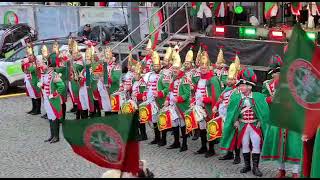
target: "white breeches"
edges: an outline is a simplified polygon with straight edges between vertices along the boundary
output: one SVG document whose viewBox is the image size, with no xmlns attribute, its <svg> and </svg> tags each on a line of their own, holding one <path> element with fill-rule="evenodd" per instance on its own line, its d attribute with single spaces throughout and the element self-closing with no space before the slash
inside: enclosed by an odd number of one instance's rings
<svg viewBox="0 0 320 180">
<path fill-rule="evenodd" d="M 29 80 L 25 80 L 25 81 L 26 88 L 28 92 L 30 98 L 36 99 L 35 92 L 34 94 L 34 89 L 33 89 Z"/>
<path fill-rule="evenodd" d="M 56 120 L 56 116 L 49 102 L 49 100 L 47 96 L 45 95 L 44 94 L 43 99 L 44 108 L 47 114 L 48 119 L 51 120 Z"/>
<path fill-rule="evenodd" d="M 199 126 L 200 130 L 202 130 L 206 129 L 206 127 L 207 123 L 205 119 L 204 119 L 200 121 L 199 122 Z"/>
<path fill-rule="evenodd" d="M 69 80 L 68 85 L 70 96 L 71 98 L 73 103 L 76 104 L 77 104 L 74 99 L 74 95 L 72 89 L 71 83 Z"/>
<path fill-rule="evenodd" d="M 81 88 L 80 86 L 79 93 L 79 100 L 82 107 L 82 110 L 88 110 L 89 108 L 89 99 L 88 95 L 87 88 L 86 86 L 82 86 Z"/>
<path fill-rule="evenodd" d="M 98 91 L 100 95 L 101 99 L 102 107 L 102 111 L 105 112 L 110 112 L 112 108 L 111 107 L 110 97 L 102 82 L 100 81 L 98 81 Z"/>
<path fill-rule="evenodd" d="M 172 120 L 172 127 L 184 127 L 185 125 L 185 121 L 183 119 L 179 118 L 178 118 L 174 120 Z"/>
<path fill-rule="evenodd" d="M 252 153 L 260 153 L 261 150 L 260 145 L 261 139 L 259 135 L 255 132 L 251 125 L 252 124 L 248 124 L 246 129 L 244 133 L 244 135 L 242 141 L 242 152 L 245 153 L 249 153 L 250 151 L 250 142 L 251 140 L 252 148 Z"/>
<path fill-rule="evenodd" d="M 295 173 L 300 173 L 300 164 L 293 164 L 292 167 L 292 172 Z M 285 170 L 285 163 L 283 162 L 279 162 L 279 169 L 281 170 Z"/>
<path fill-rule="evenodd" d="M 210 17 L 211 19 L 212 15 L 211 9 L 206 5 L 207 4 L 202 3 L 199 8 L 199 11 L 197 13 L 197 18 L 203 18 L 204 13 L 205 15 L 205 17 L 208 18 Z"/>
</svg>

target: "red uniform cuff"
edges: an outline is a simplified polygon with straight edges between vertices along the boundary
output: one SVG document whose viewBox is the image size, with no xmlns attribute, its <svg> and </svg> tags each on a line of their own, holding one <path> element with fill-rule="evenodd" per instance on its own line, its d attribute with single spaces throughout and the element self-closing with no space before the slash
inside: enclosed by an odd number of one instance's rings
<svg viewBox="0 0 320 180">
<path fill-rule="evenodd" d="M 164 96 L 164 93 L 161 91 L 156 92 L 158 93 L 158 97 L 161 98 L 165 97 Z"/>
<path fill-rule="evenodd" d="M 143 94 L 142 93 L 138 93 L 137 96 L 137 100 L 142 101 L 143 99 Z"/>
<path fill-rule="evenodd" d="M 211 98 L 209 97 L 204 97 L 203 100 L 204 103 L 207 104 L 211 103 Z"/>
<path fill-rule="evenodd" d="M 181 103 L 185 101 L 182 96 L 178 96 L 177 99 L 176 97 L 177 103 Z"/>
<path fill-rule="evenodd" d="M 266 102 L 269 104 L 273 103 L 272 102 L 272 97 L 270 96 L 266 98 Z"/>
</svg>

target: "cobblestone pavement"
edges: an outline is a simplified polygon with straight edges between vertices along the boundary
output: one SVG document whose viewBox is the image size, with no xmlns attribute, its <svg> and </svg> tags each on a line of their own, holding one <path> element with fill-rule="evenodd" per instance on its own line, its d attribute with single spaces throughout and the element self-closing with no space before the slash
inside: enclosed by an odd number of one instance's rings
<svg viewBox="0 0 320 180">
<path fill-rule="evenodd" d="M 25 96 L 6 99 L 0 99 L 0 125 L 1 129 L 0 134 L 0 177 L 87 177 L 92 178 L 101 177 L 105 169 L 99 167 L 76 155 L 64 139 L 62 133 L 60 135 L 60 143 L 50 144 L 42 142 L 49 136 L 49 129 L 47 120 L 42 119 L 38 116 L 27 115 L 25 112 L 31 108 L 31 101 Z M 196 141 L 192 141 L 190 137 L 188 140 L 189 150 L 185 152 L 180 153 L 178 149 L 169 150 L 164 147 L 159 148 L 158 146 L 147 144 L 153 139 L 153 133 L 148 126 L 148 133 L 149 139 L 141 143 L 141 158 L 146 160 L 149 168 L 154 172 L 156 177 L 250 177 L 254 177 L 250 171 L 246 174 L 241 174 L 240 170 L 243 166 L 243 162 L 238 165 L 233 165 L 231 161 L 218 161 L 218 155 L 206 159 L 203 155 L 196 155 L 192 154 L 200 147 L 200 140 Z M 269 162 L 260 163 L 260 168 L 265 177 L 274 177 L 276 172 L 276 164 Z M 168 132 L 168 146 L 173 142 L 173 137 Z M 73 118 L 74 114 L 68 113 L 66 117 Z M 72 106 L 67 103 L 67 111 Z"/>
</svg>

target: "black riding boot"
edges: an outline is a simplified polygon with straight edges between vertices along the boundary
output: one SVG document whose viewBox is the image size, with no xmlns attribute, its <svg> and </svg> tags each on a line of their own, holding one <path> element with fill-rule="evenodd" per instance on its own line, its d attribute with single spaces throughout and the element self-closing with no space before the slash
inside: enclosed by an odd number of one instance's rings
<svg viewBox="0 0 320 180">
<path fill-rule="evenodd" d="M 51 139 L 50 143 L 54 143 L 59 142 L 59 135 L 60 125 L 58 124 L 60 124 L 58 119 L 57 119 L 54 121 L 53 122 L 54 127 L 53 125 L 54 132 L 53 130 L 54 134 L 54 136 L 52 140 Z"/>
<path fill-rule="evenodd" d="M 205 129 L 204 130 L 200 130 L 201 146 L 201 148 L 195 153 L 198 154 L 203 154 L 207 152 L 207 136 L 206 138 L 207 133 Z"/>
<path fill-rule="evenodd" d="M 160 132 L 158 128 L 157 123 L 153 123 L 154 133 L 155 137 L 153 141 L 150 142 L 150 144 L 158 144 L 158 143 L 160 140 Z"/>
<path fill-rule="evenodd" d="M 200 32 L 201 34 L 202 24 L 202 18 L 197 18 L 197 27 L 199 28 L 197 28 Z"/>
<path fill-rule="evenodd" d="M 161 134 L 161 139 L 158 144 L 158 146 L 165 146 L 167 143 L 166 138 L 167 132 L 167 130 L 163 130 L 159 133 Z"/>
<path fill-rule="evenodd" d="M 101 111 L 99 103 L 96 99 L 94 102 L 94 110 L 96 117 L 101 117 Z"/>
<path fill-rule="evenodd" d="M 105 116 L 116 114 L 118 113 L 116 112 L 105 112 Z"/>
<path fill-rule="evenodd" d="M 81 110 L 77 110 L 76 113 L 76 119 L 80 119 L 81 117 Z"/>
<path fill-rule="evenodd" d="M 212 24 L 212 17 L 207 17 L 206 20 L 206 28 L 207 30 L 208 26 Z"/>
<path fill-rule="evenodd" d="M 82 110 L 81 113 L 81 119 L 87 119 L 88 117 L 88 110 Z"/>
<path fill-rule="evenodd" d="M 252 171 L 255 176 L 262 177 L 263 174 L 262 173 L 259 169 L 258 166 L 259 164 L 260 154 L 252 153 L 252 158 L 253 166 Z"/>
<path fill-rule="evenodd" d="M 233 164 L 239 164 L 241 162 L 240 153 L 240 149 L 235 149 L 235 156 Z"/>
<path fill-rule="evenodd" d="M 90 112 L 89 115 L 90 118 L 94 118 L 96 114 L 95 112 Z"/>
<path fill-rule="evenodd" d="M 147 137 L 146 128 L 145 124 L 141 124 L 140 122 L 139 127 L 141 136 L 141 140 L 143 141 L 149 139 Z"/>
<path fill-rule="evenodd" d="M 199 138 L 200 134 L 200 129 L 196 129 L 195 128 L 194 133 L 192 140 L 197 140 Z"/>
<path fill-rule="evenodd" d="M 244 163 L 245 163 L 245 167 L 240 170 L 240 173 L 246 173 L 250 171 L 251 169 L 250 159 L 251 159 L 250 155 L 250 151 L 249 153 L 243 153 Z"/>
<path fill-rule="evenodd" d="M 182 127 L 181 126 L 182 140 L 183 138 L 182 143 L 182 147 L 180 148 L 180 152 L 182 152 L 188 150 L 187 141 L 186 126 Z"/>
<path fill-rule="evenodd" d="M 179 127 L 174 127 L 172 128 L 174 135 L 174 140 L 173 144 L 172 144 L 166 149 L 173 149 L 180 148 L 179 133 L 180 129 L 179 131 Z"/>
<path fill-rule="evenodd" d="M 225 155 L 219 158 L 219 160 L 230 160 L 234 158 L 233 152 L 232 151 L 228 151 Z"/>
<path fill-rule="evenodd" d="M 47 114 L 45 114 L 41 116 L 41 118 L 46 119 L 48 119 Z"/>
<path fill-rule="evenodd" d="M 75 104 L 73 104 L 73 107 L 70 111 L 70 112 L 75 113 L 77 112 L 77 105 Z"/>
<path fill-rule="evenodd" d="M 31 113 L 35 112 L 35 105 L 36 107 L 35 102 L 36 104 L 35 99 L 31 98 L 32 104 L 32 109 L 28 112 L 26 113 L 29 114 L 33 114 Z"/>
<path fill-rule="evenodd" d="M 211 141 L 207 144 L 209 144 L 209 150 L 206 152 L 205 157 L 208 158 L 215 155 L 215 151 L 214 147 L 215 141 Z"/>
<path fill-rule="evenodd" d="M 35 108 L 33 112 L 32 111 L 31 115 L 36 115 L 41 114 L 41 98 L 38 98 L 34 100 L 35 102 Z"/>
<path fill-rule="evenodd" d="M 66 105 L 64 102 L 62 105 L 62 112 L 63 114 L 62 119 L 61 118 L 59 122 L 61 123 L 65 120 L 66 112 Z"/>
<path fill-rule="evenodd" d="M 50 129 L 50 138 L 44 141 L 45 142 L 49 142 L 53 139 L 54 135 L 54 130 L 53 123 L 50 119 L 49 121 Z"/>
</svg>

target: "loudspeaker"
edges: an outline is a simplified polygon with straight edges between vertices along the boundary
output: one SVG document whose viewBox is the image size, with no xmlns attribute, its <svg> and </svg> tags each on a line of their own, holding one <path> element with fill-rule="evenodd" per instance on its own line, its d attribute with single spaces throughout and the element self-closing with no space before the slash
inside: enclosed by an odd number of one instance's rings
<svg viewBox="0 0 320 180">
<path fill-rule="evenodd" d="M 239 31 L 240 26 L 239 28 L 239 26 L 228 25 L 224 26 L 225 28 L 225 36 L 223 37 L 228 38 L 240 38 Z"/>
</svg>

